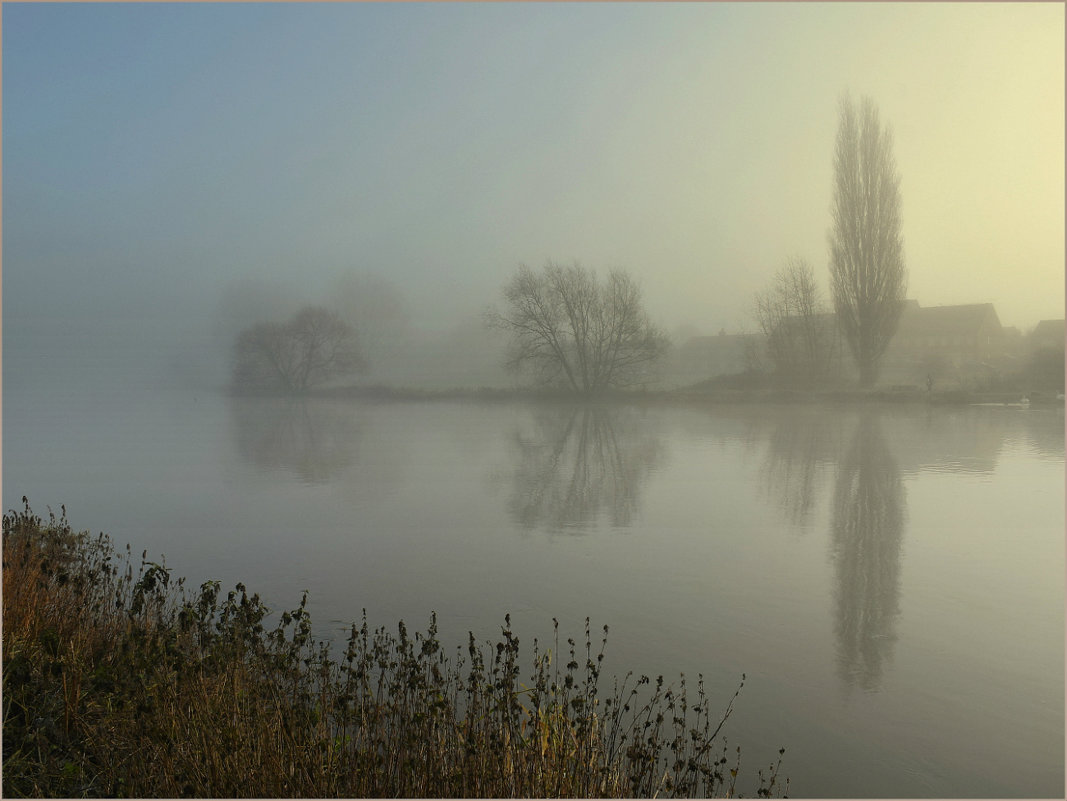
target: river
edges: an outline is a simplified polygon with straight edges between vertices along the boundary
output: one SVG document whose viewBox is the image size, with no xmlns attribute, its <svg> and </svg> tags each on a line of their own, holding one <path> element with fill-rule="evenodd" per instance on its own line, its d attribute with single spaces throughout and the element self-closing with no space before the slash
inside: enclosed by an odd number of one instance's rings
<svg viewBox="0 0 1067 801">
<path fill-rule="evenodd" d="M 1062 797 L 1064 788 L 1064 430 L 1062 410 L 910 406 L 640 405 L 432 401 L 390 403 L 236 399 L 219 392 L 98 387 L 87 397 L 66 381 L 61 391 L 22 392 L 5 376 L 3 435 L 3 508 L 19 507 L 24 494 L 38 513 L 64 504 L 71 522 L 158 557 L 193 586 L 204 580 L 243 581 L 276 609 L 295 607 L 306 588 L 319 636 L 339 638 L 365 608 L 371 625 L 425 627 L 434 610 L 444 642 L 464 643 L 468 630 L 484 641 L 498 635 L 506 612 L 525 647 L 550 638 L 554 616 L 565 636 L 584 637 L 584 620 L 609 627 L 605 673 L 703 677 L 713 699 L 725 706 L 744 673 L 747 679 L 724 734 L 743 749 L 742 772 L 768 766 L 783 745 L 791 795 L 827 797 Z"/>
</svg>

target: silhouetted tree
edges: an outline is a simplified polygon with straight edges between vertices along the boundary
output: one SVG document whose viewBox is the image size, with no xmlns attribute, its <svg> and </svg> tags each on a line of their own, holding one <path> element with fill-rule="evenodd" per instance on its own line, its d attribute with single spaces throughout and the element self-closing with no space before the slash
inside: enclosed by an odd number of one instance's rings
<svg viewBox="0 0 1067 801">
<path fill-rule="evenodd" d="M 861 386 L 871 386 L 877 379 L 881 358 L 897 328 L 907 283 L 901 228 L 900 180 L 893 155 L 891 130 L 881 125 L 877 108 L 869 98 L 864 97 L 858 114 L 850 98 L 846 96 L 841 99 L 834 161 L 833 226 L 829 235 L 832 294 L 839 324 L 858 368 Z"/>
<path fill-rule="evenodd" d="M 308 306 L 299 311 L 286 323 L 260 323 L 247 328 L 238 335 L 235 347 L 232 378 L 235 388 L 242 390 L 283 392 L 293 394 L 303 393 L 313 386 L 334 377 L 361 369 L 363 365 L 354 331 L 334 312 L 322 307 Z"/>
<path fill-rule="evenodd" d="M 779 377 L 792 383 L 813 383 L 829 377 L 836 353 L 837 339 L 836 324 L 815 281 L 814 272 L 810 264 L 802 258 L 792 258 L 775 275 L 772 285 L 755 296 L 753 314 L 764 336 L 763 343 L 766 355 Z"/>
<path fill-rule="evenodd" d="M 542 384 L 567 387 L 585 394 L 649 381 L 649 369 L 666 351 L 668 340 L 665 334 L 651 322 L 643 308 L 639 287 L 627 273 L 612 271 L 604 282 L 599 282 L 594 272 L 576 265 L 569 267 L 548 263 L 539 274 L 523 265 L 505 288 L 506 312 L 491 311 L 486 314 L 486 323 L 511 335 L 507 366 L 512 371 L 528 371 Z"/>
</svg>

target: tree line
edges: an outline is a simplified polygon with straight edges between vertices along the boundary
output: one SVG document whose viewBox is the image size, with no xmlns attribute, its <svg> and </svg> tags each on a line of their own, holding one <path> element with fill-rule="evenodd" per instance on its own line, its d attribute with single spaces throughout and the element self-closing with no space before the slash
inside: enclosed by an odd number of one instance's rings
<svg viewBox="0 0 1067 801">
<path fill-rule="evenodd" d="M 848 95 L 841 98 L 833 163 L 833 195 L 828 243 L 832 307 L 824 300 L 810 263 L 795 256 L 776 274 L 770 287 L 755 296 L 753 315 L 765 339 L 761 355 L 777 375 L 792 382 L 817 382 L 828 378 L 846 346 L 856 366 L 861 387 L 869 387 L 877 380 L 881 359 L 899 323 L 907 282 L 901 227 L 900 177 L 894 160 L 892 134 L 872 100 L 864 97 L 858 110 Z M 567 267 L 550 261 L 539 272 L 522 264 L 503 288 L 503 308 L 490 308 L 484 315 L 485 325 L 507 338 L 506 368 L 540 385 L 588 395 L 651 383 L 656 365 L 668 349 L 668 336 L 647 316 L 639 284 L 625 271 L 612 270 L 603 278 L 576 263 Z M 245 391 L 302 394 L 318 384 L 367 369 L 358 331 L 333 309 L 309 305 L 285 321 L 257 323 L 237 333 L 231 374 L 234 387 Z"/>
</svg>

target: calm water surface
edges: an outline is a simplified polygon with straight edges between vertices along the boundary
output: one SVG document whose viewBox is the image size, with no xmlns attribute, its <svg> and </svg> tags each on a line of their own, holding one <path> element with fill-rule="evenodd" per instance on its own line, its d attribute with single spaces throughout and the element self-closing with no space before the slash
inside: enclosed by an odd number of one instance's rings
<svg viewBox="0 0 1067 801">
<path fill-rule="evenodd" d="M 9 510 L 26 494 L 37 511 L 65 504 L 71 521 L 158 556 L 193 585 L 210 578 L 249 584 L 274 608 L 293 607 L 306 587 L 321 635 L 338 638 L 365 607 L 372 625 L 424 626 L 435 609 L 444 640 L 491 639 L 508 611 L 524 645 L 549 640 L 554 616 L 565 636 L 583 637 L 584 617 L 610 628 L 605 672 L 703 676 L 724 707 L 744 672 L 748 679 L 725 732 L 743 751 L 743 772 L 769 764 L 783 745 L 792 796 L 1064 797 L 1064 431 L 1062 410 L 894 407 L 670 407 L 433 403 L 304 402 L 233 399 L 215 393 L 122 388 L 24 390 L 5 373 L 3 425 L 3 504 Z"/>
</svg>

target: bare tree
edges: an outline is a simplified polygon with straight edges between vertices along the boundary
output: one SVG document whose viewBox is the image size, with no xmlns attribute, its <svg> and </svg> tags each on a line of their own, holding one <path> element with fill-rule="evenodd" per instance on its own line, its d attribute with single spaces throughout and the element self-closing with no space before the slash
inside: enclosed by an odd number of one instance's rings
<svg viewBox="0 0 1067 801">
<path fill-rule="evenodd" d="M 565 267 L 549 262 L 539 274 L 524 265 L 503 290 L 508 310 L 486 312 L 486 324 L 511 335 L 506 367 L 513 371 L 528 371 L 541 384 L 567 387 L 578 392 L 593 393 L 607 389 L 627 387 L 650 380 L 649 369 L 666 351 L 668 340 L 665 334 L 651 322 L 643 308 L 639 287 L 628 274 L 612 270 L 605 282 L 599 282 L 594 272 L 578 266 Z"/>
<path fill-rule="evenodd" d="M 300 310 L 287 323 L 259 323 L 243 330 L 236 339 L 232 377 L 234 386 L 243 390 L 280 391 L 292 394 L 304 393 L 313 386 L 334 377 L 361 369 L 363 365 L 353 329 L 334 312 L 322 307 L 308 306 Z"/>
<path fill-rule="evenodd" d="M 877 380 L 881 358 L 896 330 L 902 310 L 907 281 L 901 225 L 900 179 L 893 154 L 891 130 L 881 125 L 877 108 L 869 98 L 863 98 L 859 114 L 847 95 L 841 99 L 834 161 L 833 226 L 829 236 L 832 291 L 838 321 L 857 366 L 862 386 L 870 386 Z"/>
<path fill-rule="evenodd" d="M 806 260 L 795 256 L 775 274 L 772 286 L 755 296 L 753 314 L 764 336 L 766 355 L 779 377 L 793 383 L 809 384 L 825 379 L 830 375 L 837 349 L 836 324 L 815 280 L 813 268 Z"/>
</svg>

